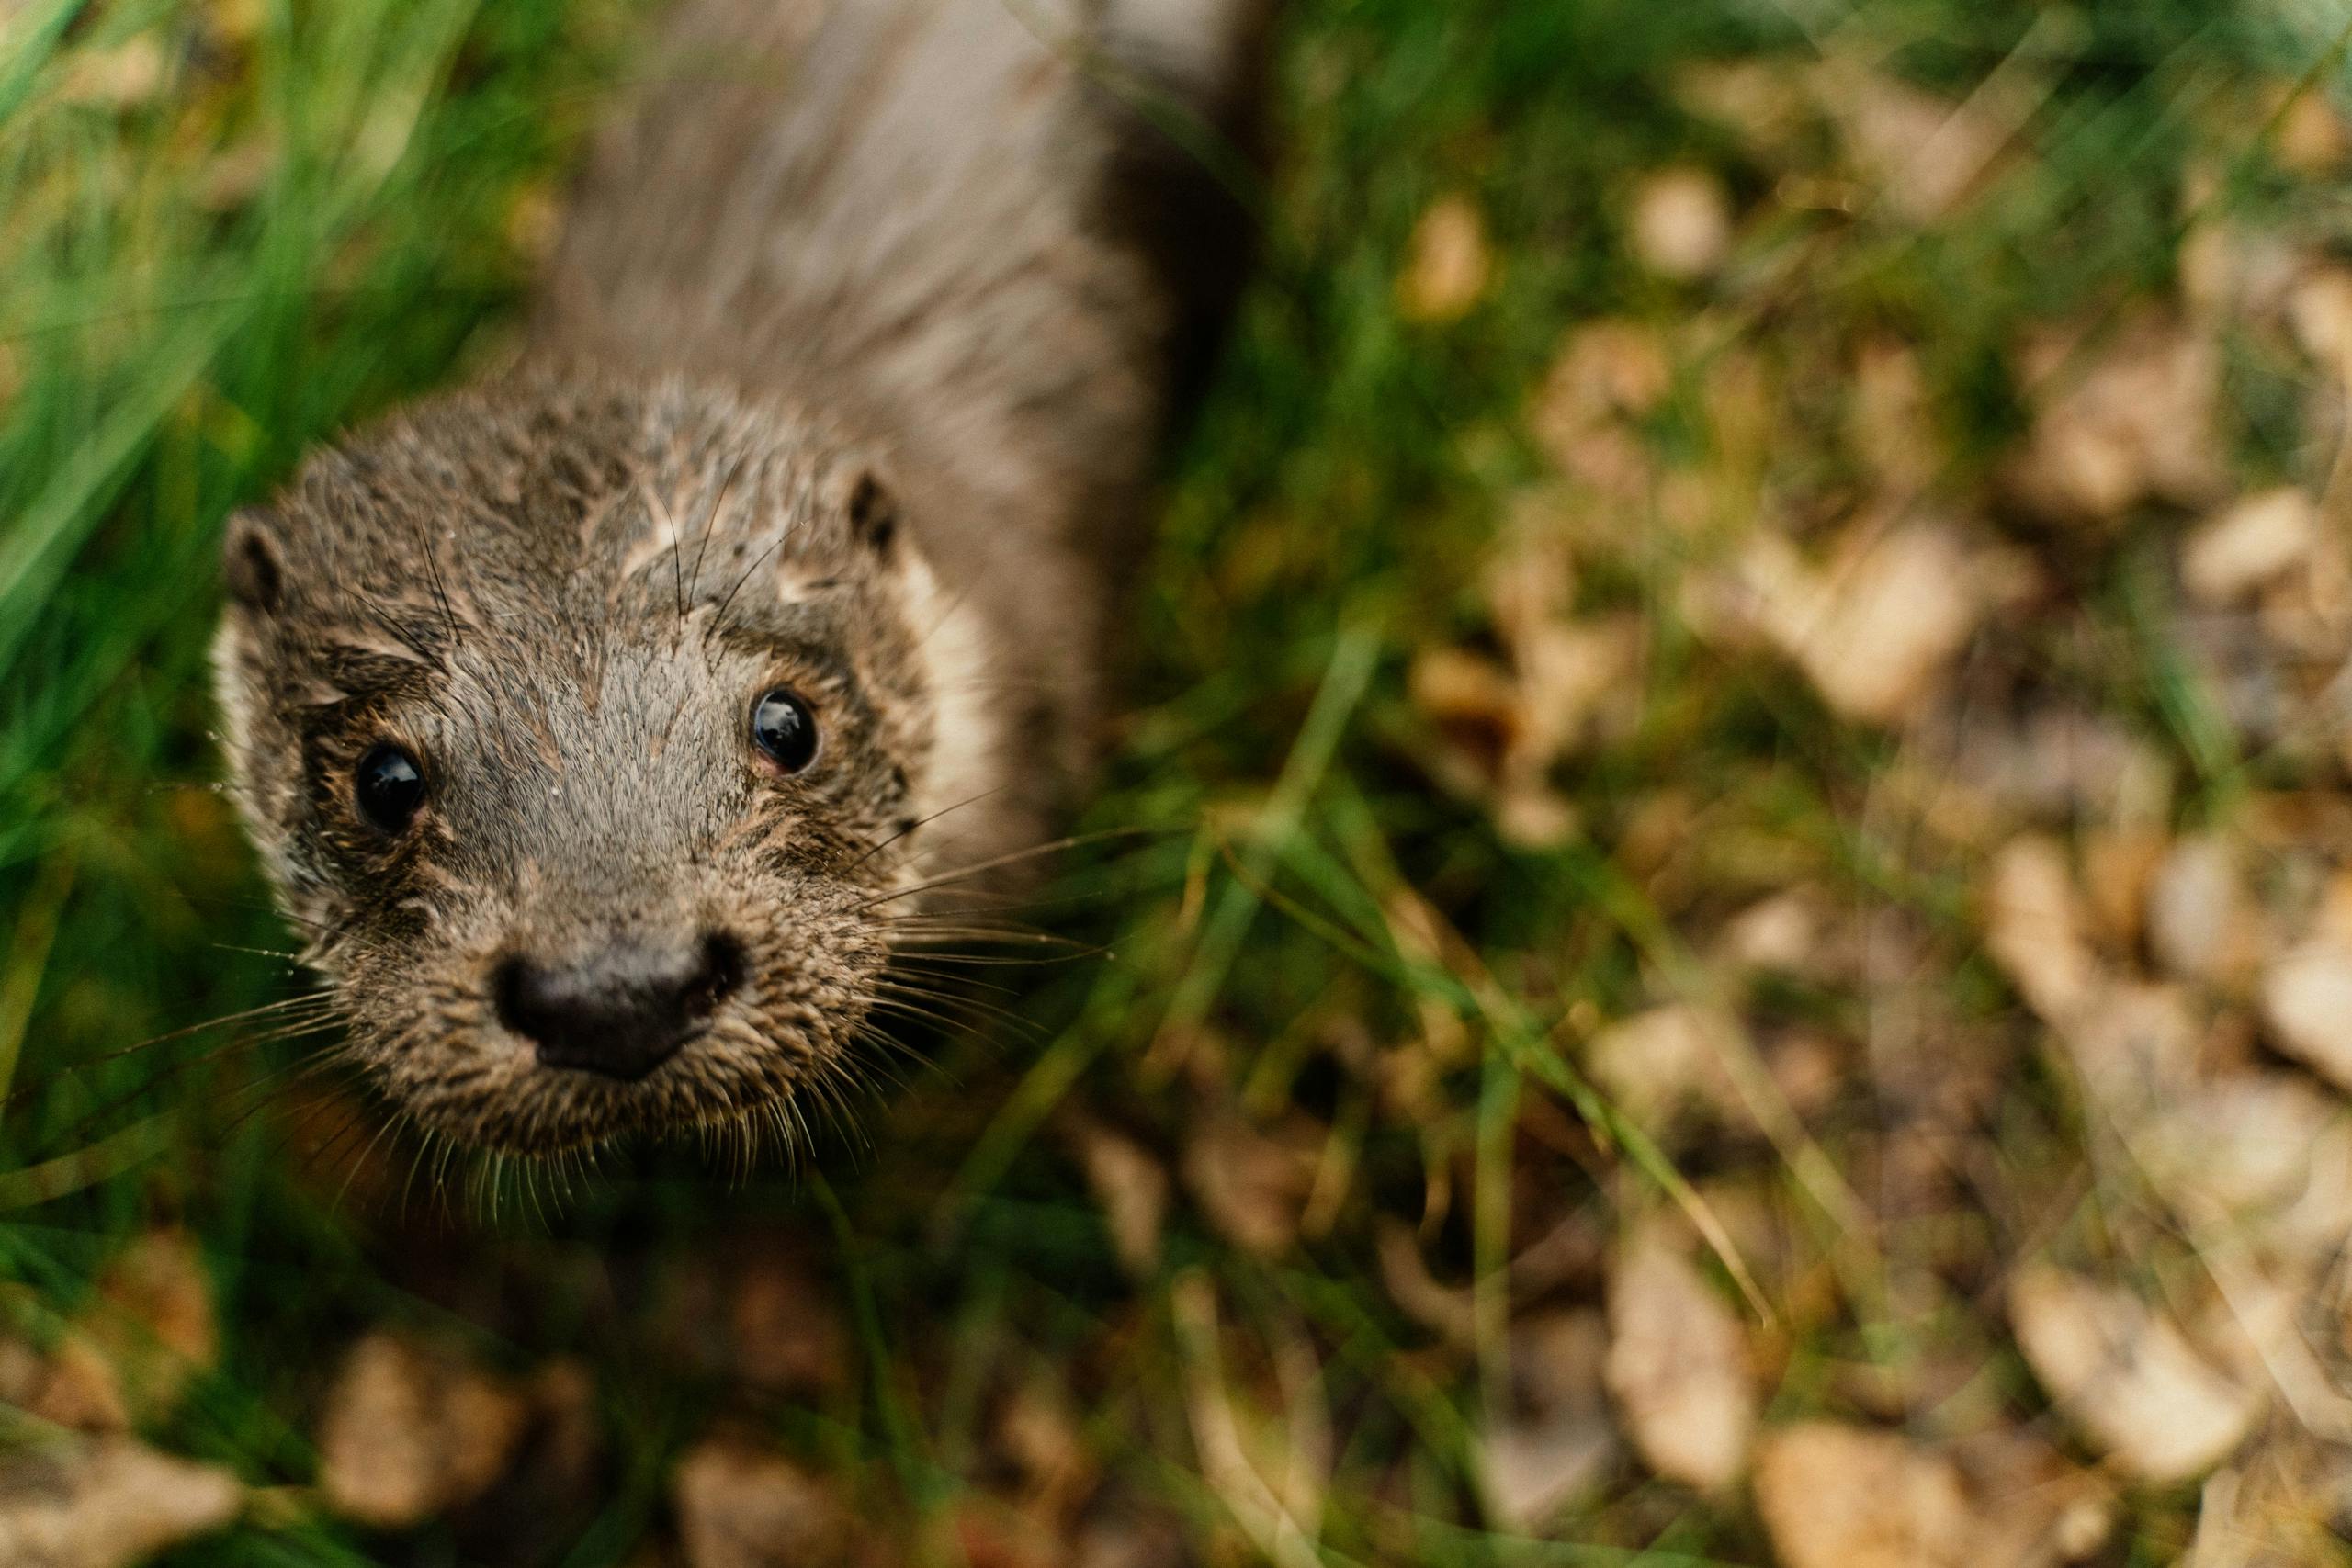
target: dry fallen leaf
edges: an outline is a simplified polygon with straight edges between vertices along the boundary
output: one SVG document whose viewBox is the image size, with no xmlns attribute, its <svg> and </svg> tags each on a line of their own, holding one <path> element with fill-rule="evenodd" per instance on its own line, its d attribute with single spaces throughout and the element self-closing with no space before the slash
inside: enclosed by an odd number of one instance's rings
<svg viewBox="0 0 2352 1568">
<path fill-rule="evenodd" d="M 2183 547 L 2182 579 L 2190 595 L 2211 604 L 2224 604 L 2253 592 L 2304 559 L 2317 540 L 2320 526 L 2317 509 L 2308 495 L 2293 487 L 2280 487 L 2243 499 L 2201 523 L 2188 536 Z"/>
<path fill-rule="evenodd" d="M 1385 1216 L 1377 1224 L 1376 1247 L 1380 1275 L 1389 1296 L 1403 1312 L 1457 1348 L 1468 1348 L 1475 1340 L 1475 1318 L 1469 1287 L 1442 1284 L 1430 1272 L 1414 1227 L 1399 1220 Z"/>
<path fill-rule="evenodd" d="M 138 1236 L 102 1269 L 92 1303 L 76 1316 L 50 1355 L 48 1374 L 30 1408 L 44 1419 L 88 1429 L 119 1429 L 160 1417 L 175 1406 L 191 1377 L 217 1362 L 220 1339 L 211 1304 L 209 1281 L 192 1236 L 169 1228 Z"/>
<path fill-rule="evenodd" d="M 1228 1111 L 1206 1114 L 1184 1153 L 1183 1177 L 1208 1220 L 1228 1241 L 1250 1253 L 1269 1258 L 1288 1250 L 1295 1240 L 1315 1174 L 1315 1156 L 1299 1136 L 1271 1134 Z"/>
<path fill-rule="evenodd" d="M 1159 1266 L 1162 1228 L 1170 1188 L 1169 1174 L 1148 1150 L 1125 1135 L 1089 1121 L 1077 1126 L 1074 1136 L 1089 1183 L 1103 1211 L 1112 1241 L 1123 1264 L 1135 1278 L 1148 1277 Z"/>
<path fill-rule="evenodd" d="M 125 1437 L 107 1438 L 18 1450 L 0 1459 L 0 1562 L 14 1568 L 131 1568 L 170 1547 L 220 1529 L 234 1520 L 243 1505 L 244 1488 L 229 1472 L 164 1454 Z"/>
<path fill-rule="evenodd" d="M 402 1529 L 481 1495 L 506 1468 L 528 1417 L 527 1403 L 508 1381 L 402 1335 L 380 1331 L 364 1337 L 350 1351 L 328 1392 L 319 1436 L 321 1488 L 335 1512 L 376 1529 Z"/>
<path fill-rule="evenodd" d="M 1603 1373 L 1633 1444 L 1652 1470 L 1666 1478 L 1706 1491 L 1725 1487 L 1737 1476 L 1745 1461 L 1758 1411 L 1745 1330 L 1733 1309 L 1663 1232 L 1652 1226 L 1637 1234 L 1615 1261 L 1609 1279 L 1607 1304 L 1611 1340 Z"/>
<path fill-rule="evenodd" d="M 1557 765 L 1599 739 L 1611 722 L 1625 720 L 1633 710 L 1625 700 L 1644 651 L 1646 629 L 1641 617 L 1629 612 L 1577 618 L 1573 610 L 1577 573 L 1567 540 L 1558 529 L 1532 522 L 1513 531 L 1484 573 L 1484 588 L 1505 660 L 1448 646 L 1424 649 L 1415 659 L 1408 682 L 1413 702 L 1442 739 L 1427 765 L 1450 791 L 1487 806 L 1508 840 L 1533 847 L 1555 847 L 1574 832 L 1577 815 L 1552 783 Z"/>
<path fill-rule="evenodd" d="M 1895 724 L 1921 711 L 1949 660 L 1965 646 L 1997 595 L 1992 557 L 1972 550 L 1952 525 L 1921 520 L 1882 533 L 1870 530 L 1846 558 L 1826 571 L 1815 571 L 1779 534 L 1758 533 L 1749 540 L 1723 592 L 1744 618 L 1801 666 L 1830 705 L 1846 717 L 1876 724 Z"/>
<path fill-rule="evenodd" d="M 2352 385 L 2352 269 L 2336 265 L 2311 267 L 2295 283 L 2287 296 L 2287 318 L 2299 344 L 2339 388 Z"/>
<path fill-rule="evenodd" d="M 1538 1533 L 1567 1503 L 1602 1480 L 1618 1451 L 1616 1433 L 1607 1412 L 1601 1373 L 1608 1345 L 1608 1330 L 1601 1314 L 1588 1309 L 1538 1314 L 1514 1319 L 1510 1326 L 1510 1360 L 1514 1398 L 1510 1416 L 1483 1436 L 1481 1472 L 1489 1506 L 1507 1529 Z"/>
<path fill-rule="evenodd" d="M 1693 116 L 1712 120 L 1738 134 L 1748 150 L 1764 162 L 1780 159 L 1804 130 L 1813 111 L 1805 81 L 1781 58 L 1751 59 L 1703 60 L 1684 64 L 1676 72 L 1672 85 L 1675 98 Z"/>
<path fill-rule="evenodd" d="M 1645 491 L 1654 468 L 1645 441 L 1630 424 L 1657 407 L 1671 387 L 1673 372 L 1664 342 L 1657 329 L 1627 320 L 1604 320 L 1585 324 L 1567 335 L 1530 409 L 1528 422 L 1532 434 L 1561 473 L 1611 498 L 1632 498 Z"/>
<path fill-rule="evenodd" d="M 2088 998 L 2098 980 L 2097 960 L 2084 934 L 2082 916 L 2064 848 L 2055 840 L 2037 834 L 2013 840 L 1995 856 L 1985 897 L 1986 947 L 2039 1017 L 2054 1023 L 2072 1017 Z"/>
<path fill-rule="evenodd" d="M 2138 983 L 2116 985 L 2101 994 L 2097 1006 L 2082 1010 L 2060 1033 L 2089 1093 L 2109 1113 L 2127 1122 L 2135 1122 L 2151 1106 L 2177 1094 L 2189 1078 L 2200 1032 L 2178 987 Z"/>
<path fill-rule="evenodd" d="M 1996 1427 L 1953 1442 L 1946 1450 L 1963 1474 L 1974 1517 L 1973 1562 L 1986 1568 L 2050 1568 L 2091 1560 L 2114 1534 L 2116 1509 L 2112 1489 L 2104 1479 L 2079 1467 L 2041 1439 Z"/>
<path fill-rule="evenodd" d="M 2047 1266 L 2022 1271 L 2009 1287 L 2010 1319 L 2026 1359 L 2052 1401 L 2098 1447 L 2131 1473 L 2155 1483 L 2173 1483 L 2198 1476 L 2220 1462 L 2242 1440 L 2262 1406 L 2257 1395 L 2235 1385 L 2207 1363 L 2176 1328 L 2125 1290 L 2100 1285 Z"/>
<path fill-rule="evenodd" d="M 1594 1036 L 1586 1052 L 1586 1068 L 1594 1081 L 1628 1119 L 1646 1130 L 1658 1133 L 1686 1105 L 1703 1104 L 1728 1117 L 1742 1115 L 1742 1105 L 1720 1055 L 1724 1032 L 1740 1029 L 1738 1022 L 1726 1016 L 1711 1016 L 1690 1004 L 1674 1003 L 1652 1009 L 1608 1026 Z"/>
<path fill-rule="evenodd" d="M 1774 894 L 1758 901 L 1731 919 L 1723 929 L 1721 953 L 1728 962 L 1742 968 L 1798 974 L 1807 971 L 1821 945 L 1825 920 L 1817 897 L 1808 889 L 1800 888 Z"/>
<path fill-rule="evenodd" d="M 2280 1072 L 2240 1072 L 2194 1085 L 2163 1101 L 2132 1142 L 2132 1154 L 2165 1201 L 2192 1220 L 2217 1224 L 2246 1221 L 2290 1206 L 2312 1191 L 2314 1155 L 2343 1114 L 2343 1106 L 2301 1075 Z"/>
<path fill-rule="evenodd" d="M 1908 222 L 1929 225 L 1950 215 L 1976 193 L 2018 131 L 2018 116 L 1997 99 L 1947 100 L 1909 83 L 1832 55 L 1815 70 L 1811 87 L 1823 107 L 1840 124 L 1856 162 L 1878 196 Z"/>
<path fill-rule="evenodd" d="M 1634 192 L 1631 225 L 1632 249 L 1644 265 L 1662 276 L 1681 280 L 1698 279 L 1717 271 L 1728 252 L 1732 235 L 1731 201 L 1721 179 L 1709 171 L 1692 166 L 1663 170 L 1645 178 Z"/>
<path fill-rule="evenodd" d="M 1458 320 L 1474 307 L 1488 287 L 1494 264 L 1480 210 L 1466 196 L 1452 195 L 1439 199 L 1421 216 L 1411 236 L 1407 265 L 1396 284 L 1399 311 L 1409 321 L 1436 323 Z"/>
<path fill-rule="evenodd" d="M 1757 1506 L 1782 1568 L 1989 1568 L 1973 1551 L 1973 1523 L 1961 1472 L 1951 1461 L 1895 1435 L 1821 1421 L 1770 1430 L 1758 1446 L 1755 1482 Z"/>
<path fill-rule="evenodd" d="M 786 1458 L 724 1438 L 701 1443 L 682 1456 L 673 1477 L 673 1498 L 685 1568 L 820 1568 L 849 1561 L 853 1545 L 851 1517 L 821 1482 Z"/>
<path fill-rule="evenodd" d="M 152 31 L 141 31 L 107 50 L 83 49 L 70 55 L 70 69 L 62 73 L 60 93 L 64 101 L 123 110 L 134 108 L 157 99 L 170 68 L 164 44 Z"/>
<path fill-rule="evenodd" d="M 2045 332 L 2029 342 L 2021 355 L 2022 375 L 2038 412 L 2026 445 L 2007 469 L 2006 486 L 2018 502 L 2053 522 L 2105 522 L 2144 500 L 2158 499 L 2190 507 L 2210 504 L 2228 488 L 2215 418 L 2220 370 L 2219 353 L 2205 333 L 2171 317 L 2146 311 L 2077 358 L 2079 333 L 2070 331 Z"/>
<path fill-rule="evenodd" d="M 2305 177 L 2324 177 L 2337 172 L 2352 152 L 2352 131 L 2320 85 L 2297 83 L 2286 85 L 2287 101 L 2274 112 L 2278 121 L 2268 149 L 2282 169 Z"/>
<path fill-rule="evenodd" d="M 2161 964 L 2177 978 L 2209 984 L 2222 983 L 2243 973 L 2258 947 L 2259 939 L 2252 926 L 2235 852 L 2226 840 L 2215 834 L 2199 834 L 2181 839 L 2158 864 L 2150 886 L 2145 917 L 2150 947 Z"/>
<path fill-rule="evenodd" d="M 2038 1442 L 1996 1430 L 1948 1451 L 1924 1447 L 1901 1434 L 1816 1420 L 1767 1432 L 1758 1445 L 1755 1490 L 1758 1507 L 1782 1568 L 2047 1568 L 2088 1558 L 2111 1533 L 2109 1500 L 2104 1486 Z"/>
<path fill-rule="evenodd" d="M 2261 987 L 2261 1011 L 2273 1042 L 2283 1051 L 2305 1065 L 2340 1089 L 2352 1094 L 2352 947 L 2324 933 L 2302 942 L 2274 961 L 2264 973 Z"/>
</svg>

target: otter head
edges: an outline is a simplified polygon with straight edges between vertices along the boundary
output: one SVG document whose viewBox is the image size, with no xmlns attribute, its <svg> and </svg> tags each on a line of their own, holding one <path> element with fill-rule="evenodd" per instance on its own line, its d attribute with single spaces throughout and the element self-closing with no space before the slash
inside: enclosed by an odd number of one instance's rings
<svg viewBox="0 0 2352 1568">
<path fill-rule="evenodd" d="M 795 1100 L 848 1072 L 896 942 L 920 916 L 926 880 L 984 855 L 992 814 L 976 806 L 1000 789 L 1001 736 L 971 615 L 938 588 L 869 457 L 793 410 L 676 384 L 630 390 L 552 379 L 429 403 L 307 465 L 283 496 L 232 523 L 225 548 L 230 604 L 214 649 L 226 744 L 243 812 L 288 915 L 351 1019 L 352 1050 L 398 1108 L 436 1133 L 502 1150 L 551 1152 L 635 1131 L 789 1124 Z"/>
</svg>

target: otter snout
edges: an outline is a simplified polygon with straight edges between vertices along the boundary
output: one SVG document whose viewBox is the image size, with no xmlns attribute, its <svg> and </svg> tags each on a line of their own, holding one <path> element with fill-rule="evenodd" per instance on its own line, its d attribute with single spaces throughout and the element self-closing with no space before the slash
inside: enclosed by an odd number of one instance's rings
<svg viewBox="0 0 2352 1568">
<path fill-rule="evenodd" d="M 631 939 L 616 942 L 579 960 L 549 964 L 518 955 L 501 963 L 492 980 L 497 1016 L 509 1031 L 534 1043 L 538 1061 L 551 1067 L 589 1072 L 628 1082 L 642 1078 L 703 1031 L 713 1011 L 742 983 L 742 957 L 738 943 L 715 932 L 682 949 Z"/>
</svg>

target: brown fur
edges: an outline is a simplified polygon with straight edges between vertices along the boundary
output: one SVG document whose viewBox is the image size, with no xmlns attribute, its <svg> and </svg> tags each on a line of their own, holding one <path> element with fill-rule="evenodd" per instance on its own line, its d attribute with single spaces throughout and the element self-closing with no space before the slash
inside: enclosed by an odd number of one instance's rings
<svg viewBox="0 0 2352 1568">
<path fill-rule="evenodd" d="M 1111 540 L 1135 506 L 1166 404 L 1181 307 L 1104 202 L 1136 127 L 1080 65 L 1106 49 L 1212 103 L 1248 34 L 1210 0 L 1172 0 L 1052 28 L 984 0 L 838 0 L 823 18 L 765 0 L 696 0 L 676 20 L 669 62 L 594 161 L 522 369 L 411 410 L 311 460 L 282 497 L 233 523 L 225 553 L 232 602 L 215 649 L 228 751 L 249 828 L 289 912 L 354 1020 L 354 1048 L 399 1107 L 441 1133 L 501 1148 L 547 1152 L 624 1132 L 796 1119 L 796 1100 L 845 1073 L 895 947 L 971 891 L 922 885 L 1040 840 L 1081 773 L 1092 738 Z M 719 930 L 744 951 L 746 979 L 702 1036 L 634 1084 L 546 1066 L 497 1021 L 488 976 L 507 957 L 559 962 L 616 940 Z M 368 747 L 389 739 L 423 760 L 428 803 L 404 833 L 373 829 L 354 807 L 352 772 Z M 773 684 L 796 688 L 820 716 L 818 762 L 783 778 L 748 744 L 748 705 Z"/>
</svg>

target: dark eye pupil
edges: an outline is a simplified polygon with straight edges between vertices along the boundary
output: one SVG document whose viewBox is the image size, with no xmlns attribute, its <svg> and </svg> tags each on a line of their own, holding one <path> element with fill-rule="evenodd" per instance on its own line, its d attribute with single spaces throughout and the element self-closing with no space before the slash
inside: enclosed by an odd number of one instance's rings
<svg viewBox="0 0 2352 1568">
<path fill-rule="evenodd" d="M 370 749 L 360 761 L 356 774 L 356 799 L 360 814 L 369 824 L 384 833 L 397 833 L 409 825 L 423 803 L 426 786 L 420 767 L 412 754 L 395 745 L 381 743 Z"/>
<path fill-rule="evenodd" d="M 806 705 L 793 694 L 780 688 L 767 692 L 755 701 L 752 716 L 752 733 L 755 743 L 786 772 L 797 772 L 807 767 L 815 756 L 818 737 L 814 718 Z"/>
</svg>

